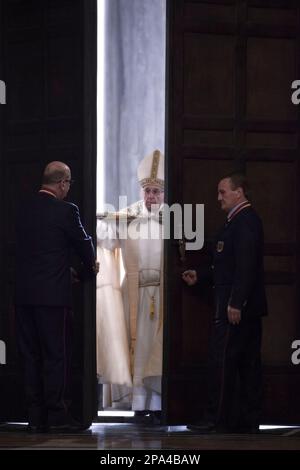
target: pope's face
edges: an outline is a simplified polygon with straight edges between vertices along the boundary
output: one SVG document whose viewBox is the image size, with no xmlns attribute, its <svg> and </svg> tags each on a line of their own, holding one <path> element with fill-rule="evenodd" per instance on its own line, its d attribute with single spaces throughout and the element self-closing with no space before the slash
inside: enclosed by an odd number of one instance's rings
<svg viewBox="0 0 300 470">
<path fill-rule="evenodd" d="M 164 200 L 164 192 L 156 186 L 150 185 L 146 186 L 143 190 L 143 197 L 145 205 L 148 211 L 152 211 L 158 209 L 163 202 Z"/>
</svg>

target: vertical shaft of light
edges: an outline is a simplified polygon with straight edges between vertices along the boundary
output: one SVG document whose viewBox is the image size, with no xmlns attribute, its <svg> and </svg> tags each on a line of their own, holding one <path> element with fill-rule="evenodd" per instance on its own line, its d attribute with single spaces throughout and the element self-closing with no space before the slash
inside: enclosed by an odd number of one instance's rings
<svg viewBox="0 0 300 470">
<path fill-rule="evenodd" d="M 97 5 L 98 16 L 97 57 L 97 135 L 97 212 L 102 212 L 104 209 L 104 148 L 104 93 L 105 59 L 105 4 L 106 0 L 98 0 Z"/>
</svg>

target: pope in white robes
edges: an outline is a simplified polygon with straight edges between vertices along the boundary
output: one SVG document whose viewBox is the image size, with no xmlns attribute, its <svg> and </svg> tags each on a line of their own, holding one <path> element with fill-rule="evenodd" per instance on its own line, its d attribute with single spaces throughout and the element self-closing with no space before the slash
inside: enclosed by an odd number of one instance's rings
<svg viewBox="0 0 300 470">
<path fill-rule="evenodd" d="M 97 248 L 100 265 L 100 274 L 97 279 L 97 372 L 100 381 L 103 385 L 103 408 L 107 408 L 156 411 L 161 410 L 162 344 L 163 322 L 162 300 L 163 244 L 161 213 L 164 195 L 164 167 L 163 154 L 156 150 L 142 160 L 138 168 L 138 179 L 143 191 L 143 200 L 116 214 L 112 214 L 98 220 L 97 233 Z"/>
</svg>

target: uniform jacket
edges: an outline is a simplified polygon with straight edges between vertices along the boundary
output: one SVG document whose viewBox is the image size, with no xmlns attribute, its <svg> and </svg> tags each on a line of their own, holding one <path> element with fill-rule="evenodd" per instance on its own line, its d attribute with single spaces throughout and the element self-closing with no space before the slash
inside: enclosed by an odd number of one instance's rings
<svg viewBox="0 0 300 470">
<path fill-rule="evenodd" d="M 22 204 L 17 218 L 16 237 L 16 284 L 15 301 L 17 305 L 71 306 L 71 292 L 70 257 L 72 248 L 81 259 L 89 276 L 93 276 L 93 266 L 95 262 L 95 254 L 91 238 L 86 233 L 81 223 L 78 207 L 71 203 L 60 200 L 47 193 L 39 192 L 30 200 Z"/>
<path fill-rule="evenodd" d="M 267 314 L 267 305 L 264 284 L 263 249 L 264 245 L 264 240 L 263 229 L 261 220 L 252 207 L 247 207 L 235 215 L 231 221 L 226 223 L 218 232 L 213 244 L 213 262 L 211 268 L 211 275 L 213 282 L 215 291 L 216 311 L 216 317 L 222 317 L 227 316 L 227 306 L 229 305 L 242 311 L 242 318 L 257 316 L 263 316 Z"/>
</svg>

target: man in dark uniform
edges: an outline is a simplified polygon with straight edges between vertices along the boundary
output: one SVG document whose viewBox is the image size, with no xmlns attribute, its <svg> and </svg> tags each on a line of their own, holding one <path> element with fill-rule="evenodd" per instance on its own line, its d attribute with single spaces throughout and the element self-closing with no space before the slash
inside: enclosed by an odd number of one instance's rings
<svg viewBox="0 0 300 470">
<path fill-rule="evenodd" d="M 28 406 L 29 431 L 38 432 L 48 429 L 52 431 L 77 431 L 81 426 L 73 420 L 69 414 L 69 404 L 67 399 L 70 379 L 71 337 L 72 314 L 71 305 L 71 286 L 70 253 L 72 248 L 81 257 L 85 270 L 85 277 L 93 279 L 97 271 L 93 245 L 90 237 L 86 233 L 81 223 L 78 207 L 63 200 L 67 195 L 72 181 L 70 168 L 62 162 L 52 162 L 45 168 L 41 190 L 28 202 L 23 203 L 18 215 L 16 234 L 16 290 L 15 295 L 18 341 L 24 364 L 26 394 Z"/>
<path fill-rule="evenodd" d="M 215 304 L 215 312 L 209 356 L 208 402 L 203 422 L 187 426 L 188 428 L 202 433 L 219 431 L 258 432 L 262 397 L 261 366 L 261 342 L 262 330 L 261 317 L 267 314 L 267 308 L 264 284 L 263 251 L 264 241 L 262 223 L 247 198 L 247 181 L 242 174 L 233 173 L 220 180 L 218 187 L 218 200 L 221 204 L 221 208 L 227 213 L 227 221 L 218 233 L 214 243 L 213 262 L 210 272 L 202 275 L 193 270 L 185 271 L 182 276 L 187 285 L 202 284 L 207 274 L 212 278 L 214 284 Z M 236 397 L 238 379 L 239 379 L 238 418 L 234 423 L 232 412 L 233 401 Z"/>
</svg>

